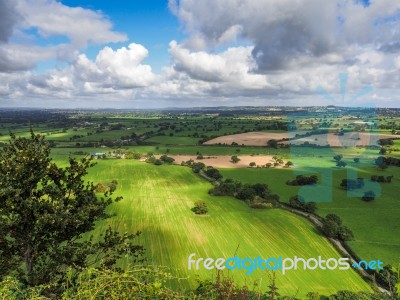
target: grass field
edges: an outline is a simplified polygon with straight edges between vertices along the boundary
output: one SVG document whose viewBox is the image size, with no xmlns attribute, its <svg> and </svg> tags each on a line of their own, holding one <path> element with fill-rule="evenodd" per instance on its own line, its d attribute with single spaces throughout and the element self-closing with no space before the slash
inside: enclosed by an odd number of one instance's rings
<svg viewBox="0 0 400 300">
<path fill-rule="evenodd" d="M 302 257 L 340 257 L 327 240 L 321 236 L 309 222 L 302 218 L 279 209 L 258 211 L 251 209 L 242 202 L 232 198 L 208 196 L 210 184 L 194 174 L 189 168 L 178 166 L 156 166 L 129 160 L 109 160 L 99 161 L 90 173 L 89 178 L 95 182 L 102 182 L 118 179 L 117 194 L 125 197 L 122 201 L 111 206 L 110 211 L 115 212 L 118 216 L 97 224 L 95 234 L 100 234 L 109 223 L 123 231 L 143 231 L 140 241 L 146 247 L 148 256 L 154 264 L 167 266 L 177 269 L 176 274 L 181 277 L 188 277 L 192 287 L 196 285 L 196 275 L 209 279 L 216 274 L 211 271 L 187 271 L 187 259 L 190 253 L 196 253 L 196 257 L 228 258 L 236 254 L 241 257 L 276 256 L 291 257 L 295 255 Z M 308 271 L 299 270 L 284 275 L 278 274 L 278 284 L 281 293 L 294 295 L 303 296 L 311 290 L 328 295 L 338 290 L 369 290 L 368 286 L 353 270 L 341 271 L 337 270 L 328 272 L 320 270 Z M 261 290 L 265 290 L 268 283 L 268 273 L 257 271 L 249 276 L 237 271 L 231 271 L 230 275 L 241 283 L 252 285 L 255 280 L 261 285 Z M 190 209 L 196 200 L 204 200 L 209 208 L 209 214 L 205 216 L 195 216 Z M 185 286 L 186 279 L 180 283 Z"/>
<path fill-rule="evenodd" d="M 386 264 L 390 263 L 395 266 L 400 265 L 400 201 L 398 196 L 400 192 L 400 167 L 390 167 L 384 171 L 378 170 L 371 165 L 371 160 L 362 159 L 360 165 L 353 164 L 350 159 L 345 159 L 349 164 L 345 170 L 335 167 L 332 158 L 315 158 L 302 158 L 297 160 L 299 167 L 294 169 L 228 169 L 220 170 L 225 177 L 251 183 L 262 182 L 267 183 L 273 191 L 280 195 L 282 201 L 288 201 L 289 197 L 298 194 L 299 187 L 289 186 L 284 183 L 289 179 L 293 179 L 297 174 L 312 172 L 316 174 L 332 174 L 332 202 L 320 202 L 329 191 L 330 181 L 326 183 L 321 183 L 321 189 L 325 193 L 315 194 L 315 201 L 318 207 L 317 214 L 324 216 L 329 213 L 334 213 L 340 216 L 346 225 L 352 229 L 356 240 L 349 242 L 353 250 L 363 259 L 380 259 Z M 381 195 L 372 202 L 365 202 L 358 198 L 349 198 L 347 192 L 340 187 L 341 180 L 346 178 L 349 170 L 357 172 L 358 176 L 369 179 L 372 174 L 388 176 L 394 175 L 392 183 L 381 183 Z M 321 167 L 322 169 L 311 167 L 312 165 Z"/>
</svg>

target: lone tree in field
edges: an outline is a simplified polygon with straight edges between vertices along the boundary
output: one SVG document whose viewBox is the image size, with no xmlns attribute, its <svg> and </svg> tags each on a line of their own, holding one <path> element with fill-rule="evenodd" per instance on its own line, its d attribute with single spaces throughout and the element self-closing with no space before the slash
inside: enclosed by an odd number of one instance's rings
<svg viewBox="0 0 400 300">
<path fill-rule="evenodd" d="M 106 206 L 122 198 L 112 198 L 110 191 L 96 196 L 94 183 L 89 183 L 84 180 L 88 169 L 94 165 L 89 157 L 78 160 L 70 157 L 68 166 L 60 168 L 50 158 L 50 148 L 43 136 L 34 134 L 31 130 L 31 138 L 19 138 L 11 134 L 9 143 L 0 152 L 0 280 L 8 275 L 13 274 L 21 281 L 31 286 L 62 279 L 68 266 L 78 269 L 96 265 L 100 268 L 112 268 L 117 260 L 129 252 L 136 261 L 142 255 L 143 247 L 132 244 L 132 239 L 140 233 L 121 235 L 110 228 L 106 229 L 102 237 L 95 241 L 86 234 L 84 240 L 82 235 L 94 229 L 96 221 L 111 217 L 105 212 Z"/>
<path fill-rule="evenodd" d="M 362 199 L 363 200 L 368 202 L 371 201 L 375 200 L 375 196 L 376 196 L 374 192 L 375 191 L 369 190 L 371 191 L 366 191 L 363 196 Z"/>
<path fill-rule="evenodd" d="M 191 210 L 196 214 L 202 215 L 207 214 L 208 210 L 206 203 L 203 201 L 199 200 L 194 203 L 195 205 Z"/>
<path fill-rule="evenodd" d="M 289 168 L 290 167 L 294 165 L 293 162 L 289 161 L 288 160 L 285 164 L 285 167 Z"/>
<path fill-rule="evenodd" d="M 231 159 L 232 163 L 237 163 L 241 160 L 237 157 L 239 156 L 233 155 L 235 156 L 231 156 Z"/>
<path fill-rule="evenodd" d="M 336 155 L 333 157 L 336 162 L 338 162 L 342 160 L 343 156 L 344 155 Z"/>
</svg>

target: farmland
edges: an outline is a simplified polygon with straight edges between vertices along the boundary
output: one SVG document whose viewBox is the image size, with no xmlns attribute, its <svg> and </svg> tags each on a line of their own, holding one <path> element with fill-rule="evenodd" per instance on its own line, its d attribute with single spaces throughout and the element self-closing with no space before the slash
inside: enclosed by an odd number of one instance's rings
<svg viewBox="0 0 400 300">
<path fill-rule="evenodd" d="M 118 216 L 107 221 L 113 226 L 117 226 L 122 231 L 142 230 L 141 242 L 146 246 L 148 256 L 154 264 L 165 265 L 178 269 L 177 273 L 182 277 L 189 276 L 189 280 L 194 288 L 196 274 L 209 279 L 216 274 L 205 270 L 197 272 L 187 271 L 187 258 L 191 252 L 200 257 L 230 257 L 236 254 L 241 257 L 278 256 L 291 257 L 295 255 L 305 257 L 339 257 L 332 246 L 313 229 L 312 225 L 302 218 L 279 209 L 264 211 L 256 211 L 251 209 L 242 202 L 229 197 L 214 197 L 207 194 L 210 184 L 199 178 L 186 167 L 176 166 L 154 166 L 139 162 L 119 160 L 106 160 L 100 162 L 91 172 L 90 179 L 98 181 L 106 181 L 112 178 L 119 178 L 117 193 L 125 198 L 109 210 Z M 300 270 L 277 278 L 281 290 L 289 294 L 295 294 L 299 287 L 299 296 L 303 296 L 311 289 L 322 294 L 330 294 L 343 287 L 354 290 L 369 290 L 365 282 L 352 270 L 328 273 L 321 271 L 308 272 Z M 259 271 L 250 276 L 232 270 L 231 276 L 242 283 L 246 282 L 251 285 L 254 280 L 264 285 L 269 281 L 266 273 Z M 195 200 L 205 200 L 209 208 L 209 214 L 203 217 L 194 215 L 190 210 Z M 95 233 L 101 233 L 108 223 L 99 223 Z"/>
<path fill-rule="evenodd" d="M 118 181 L 116 194 L 124 199 L 108 208 L 116 216 L 97 224 L 94 233 L 97 238 L 109 224 L 123 232 L 142 231 L 139 242 L 146 247 L 146 255 L 151 263 L 168 267 L 176 276 L 183 279 L 175 282 L 175 286 L 195 288 L 197 275 L 206 280 L 216 275 L 213 271 L 187 269 L 187 257 L 194 252 L 199 257 L 228 257 L 236 255 L 244 257 L 270 256 L 339 257 L 339 253 L 311 222 L 282 208 L 253 209 L 245 202 L 230 196 L 211 196 L 208 191 L 214 186 L 182 163 L 189 160 L 218 168 L 224 179 L 235 179 L 244 184 L 266 183 L 281 203 L 288 203 L 290 197 L 312 189 L 285 184 L 289 180 L 294 180 L 297 175 L 317 175 L 319 182 L 314 188 L 311 200 L 317 203 L 316 214 L 321 217 L 334 213 L 354 232 L 354 238 L 347 243 L 356 256 L 362 259 L 378 259 L 397 268 L 400 262 L 400 225 L 398 217 L 400 212 L 399 192 L 400 168 L 395 166 L 380 168 L 374 162 L 381 155 L 400 157 L 400 112 L 382 111 L 370 121 L 371 111 L 358 109 L 319 112 L 321 108 L 275 110 L 267 108 L 229 109 L 218 108 L 195 111 L 40 111 L 33 112 L 5 111 L 0 117 L 0 145 L 8 141 L 10 131 L 18 136 L 29 137 L 31 131 L 45 135 L 52 148 L 52 157 L 61 164 L 65 164 L 69 156 L 80 157 L 93 155 L 97 163 L 86 178 L 96 183 Z M 277 278 L 278 289 L 285 294 L 304 296 L 309 291 L 316 291 L 327 296 L 341 289 L 368 291 L 371 287 L 354 270 L 325 272 L 298 270 Z M 380 183 L 375 200 L 370 202 L 362 201 L 360 195 L 350 197 L 340 184 L 350 176 L 363 177 L 368 184 L 372 174 L 392 178 L 390 183 Z M 265 289 L 269 279 L 265 272 L 257 271 L 249 276 L 235 270 L 228 274 L 237 282 L 251 286 L 255 280 Z M 190 210 L 199 199 L 208 205 L 208 213 L 199 217 Z M 175 160 L 174 164 L 153 165 L 148 158 L 159 159 L 163 154 Z M 129 266 L 129 258 L 118 262 L 123 267 Z M 237 156 L 238 162 L 232 163 L 232 156 Z M 338 160 L 345 165 L 338 166 Z M 268 143 L 273 140 L 279 143 Z"/>
<path fill-rule="evenodd" d="M 361 201 L 359 197 L 349 197 L 346 191 L 340 187 L 341 180 L 347 177 L 347 171 L 338 169 L 331 158 L 312 158 L 314 166 L 327 166 L 323 168 L 313 168 L 297 169 L 296 173 L 315 174 L 322 176 L 332 173 L 332 201 L 324 202 L 326 195 L 316 194 L 314 199 L 317 203 L 317 214 L 324 216 L 329 213 L 334 213 L 340 216 L 343 220 L 354 231 L 355 239 L 349 243 L 356 253 L 364 259 L 374 259 L 378 257 L 387 263 L 397 266 L 400 262 L 400 229 L 398 218 L 400 211 L 400 203 L 397 196 L 400 182 L 400 168 L 392 167 L 378 173 L 384 175 L 394 175 L 394 181 L 390 184 L 382 184 L 381 196 L 372 203 Z M 286 185 L 286 181 L 295 177 L 292 170 L 282 169 L 223 169 L 222 172 L 225 177 L 251 183 L 262 182 L 266 183 L 280 195 L 282 201 L 288 201 L 290 197 L 298 193 L 299 187 Z M 357 165 L 358 176 L 368 178 L 377 172 L 376 168 L 366 162 L 361 171 Z M 321 181 L 321 189 L 327 193 L 330 191 L 330 183 Z M 304 165 L 308 163 L 304 161 Z"/>
</svg>

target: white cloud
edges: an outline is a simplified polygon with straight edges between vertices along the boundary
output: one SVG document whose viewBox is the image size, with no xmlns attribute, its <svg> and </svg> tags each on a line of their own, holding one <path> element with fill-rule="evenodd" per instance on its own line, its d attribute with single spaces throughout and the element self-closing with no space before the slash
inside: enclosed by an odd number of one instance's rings
<svg viewBox="0 0 400 300">
<path fill-rule="evenodd" d="M 142 60 L 146 58 L 148 54 L 148 50 L 141 45 L 132 43 L 127 48 L 123 47 L 114 51 L 109 47 L 104 47 L 98 54 L 95 60 L 89 60 L 85 54 L 80 54 L 74 62 L 68 67 L 61 69 L 53 69 L 46 75 L 32 75 L 28 80 L 28 84 L 25 91 L 30 94 L 41 95 L 50 95 L 60 97 L 96 96 L 99 94 L 109 94 L 129 96 L 132 95 L 134 89 L 144 87 L 154 82 L 156 78 L 149 65 L 142 64 Z"/>
<path fill-rule="evenodd" d="M 12 34 L 14 25 L 16 24 L 19 18 L 19 16 L 15 10 L 12 0 L 4 0 L 0 1 L 0 42 L 7 42 L 9 38 Z"/>
<path fill-rule="evenodd" d="M 77 53 L 89 44 L 106 44 L 112 42 L 121 42 L 127 39 L 126 35 L 112 30 L 112 24 L 102 13 L 78 7 L 70 7 L 54 0 L 2 0 L 0 3 L 0 43 L 0 63 L 0 72 L 12 72 L 33 69 L 38 62 L 50 60 L 71 61 L 76 58 Z M 23 31 L 29 29 L 36 29 L 39 34 L 41 39 L 45 40 L 54 37 L 66 37 L 70 42 L 60 42 L 50 43 L 49 46 L 37 46 L 34 35 L 29 39 L 29 34 Z M 13 31 L 16 37 L 24 36 L 23 42 L 9 41 Z"/>
<path fill-rule="evenodd" d="M 36 28 L 43 37 L 58 36 L 63 36 L 68 37 L 73 45 L 79 48 L 86 47 L 88 43 L 102 44 L 112 42 L 122 42 L 127 40 L 127 35 L 112 31 L 112 23 L 100 12 L 78 7 L 70 7 L 54 0 L 17 0 L 17 9 L 24 19 L 23 26 L 29 28 Z"/>
<path fill-rule="evenodd" d="M 286 69 L 295 69 L 299 67 L 298 62 L 319 59 L 324 56 L 334 55 L 342 56 L 344 60 L 350 60 L 354 53 L 348 53 L 347 48 L 353 45 L 370 48 L 383 48 L 391 46 L 399 40 L 400 26 L 398 22 L 391 22 L 387 20 L 388 16 L 399 16 L 400 3 L 391 0 L 371 1 L 370 5 L 365 7 L 356 1 L 282 0 L 208 0 L 201 1 L 183 0 L 169 0 L 171 11 L 177 16 L 191 35 L 203 41 L 204 49 L 208 46 L 212 47 L 231 40 L 225 38 L 231 32 L 254 43 L 253 56 L 257 63 L 259 72 L 265 72 Z"/>
<path fill-rule="evenodd" d="M 127 47 L 123 47 L 115 51 L 108 47 L 103 48 L 98 54 L 95 61 L 90 61 L 83 53 L 79 56 L 76 62 L 73 66 L 75 74 L 80 79 L 89 83 L 92 90 L 94 84 L 106 88 L 122 89 L 135 88 L 147 86 L 155 80 L 155 76 L 152 71 L 150 65 L 141 64 L 142 60 L 146 58 L 148 54 L 148 50 L 139 44 L 132 43 Z"/>
<path fill-rule="evenodd" d="M 264 87 L 268 85 L 265 76 L 252 73 L 255 67 L 255 63 L 251 54 L 253 47 L 240 47 L 230 48 L 219 54 L 211 54 L 204 51 L 191 52 L 191 51 L 178 44 L 173 40 L 170 44 L 170 53 L 172 57 L 173 66 L 176 71 L 185 73 L 194 79 L 204 81 L 226 83 L 231 84 L 236 87 L 255 89 Z"/>
<path fill-rule="evenodd" d="M 104 44 L 123 41 L 127 36 L 112 30 L 112 23 L 101 12 L 80 8 L 72 8 L 54 0 L 16 0 L 16 12 L 22 19 L 14 15 L 5 31 L 0 33 L 0 39 L 7 41 L 13 28 L 22 29 L 36 28 L 43 39 L 55 36 L 67 37 L 71 42 L 52 46 L 35 46 L 33 41 L 23 44 L 0 44 L 0 72 L 11 72 L 0 74 L 0 96 L 13 98 L 36 97 L 76 100 L 77 104 L 103 100 L 128 103 L 148 103 L 160 100 L 171 105 L 244 104 L 318 104 L 324 101 L 315 89 L 320 85 L 333 94 L 340 92 L 338 73 L 347 72 L 349 80 L 347 92 L 351 95 L 370 83 L 375 89 L 372 99 L 387 104 L 400 84 L 399 29 L 400 2 L 386 0 L 372 1 L 366 8 L 357 1 L 283 0 L 182 0 L 169 2 L 170 9 L 179 19 L 187 35 L 187 39 L 179 42 L 171 41 L 169 49 L 171 64 L 165 67 L 160 75 L 154 74 L 150 65 L 146 64 L 148 50 L 141 45 L 133 43 L 115 50 L 107 45 L 92 60 L 81 50 L 89 44 Z M 39 61 L 44 61 L 54 59 L 69 62 L 63 69 L 54 69 L 42 75 L 27 71 Z"/>
</svg>

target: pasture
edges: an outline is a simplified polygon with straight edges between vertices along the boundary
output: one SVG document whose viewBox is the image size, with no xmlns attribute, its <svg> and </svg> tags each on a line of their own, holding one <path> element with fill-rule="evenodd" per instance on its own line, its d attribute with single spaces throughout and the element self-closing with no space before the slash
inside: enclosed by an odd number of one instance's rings
<svg viewBox="0 0 400 300">
<path fill-rule="evenodd" d="M 298 167 L 291 169 L 221 169 L 221 173 L 227 178 L 231 178 L 250 183 L 262 182 L 268 184 L 273 191 L 280 195 L 282 201 L 287 202 L 291 196 L 298 194 L 300 187 L 287 185 L 285 181 L 294 179 L 297 174 L 317 174 L 320 178 L 329 176 L 327 181 L 320 181 L 320 193 L 315 193 L 315 202 L 317 202 L 317 214 L 324 216 L 329 213 L 334 213 L 340 216 L 345 224 L 353 230 L 356 239 L 348 243 L 358 256 L 364 259 L 381 259 L 384 263 L 396 266 L 400 265 L 400 224 L 399 220 L 400 210 L 400 202 L 398 197 L 400 180 L 400 167 L 391 167 L 382 171 L 372 165 L 372 159 L 362 159 L 360 164 L 353 163 L 351 159 L 344 159 L 349 165 L 344 169 L 336 167 L 332 157 L 317 157 L 307 158 L 303 157 L 294 159 Z M 394 175 L 393 182 L 380 184 L 381 194 L 372 202 L 361 201 L 361 196 L 356 197 L 347 194 L 347 191 L 340 187 L 341 180 L 346 178 L 352 170 L 358 176 L 368 179 L 374 174 L 386 176 Z M 330 200 L 329 193 L 333 196 Z"/>
<path fill-rule="evenodd" d="M 119 183 L 116 194 L 125 197 L 121 202 L 111 205 L 110 212 L 117 213 L 115 217 L 97 224 L 94 235 L 101 234 L 108 225 L 130 232 L 140 230 L 142 234 L 139 241 L 146 247 L 148 257 L 153 264 L 168 266 L 179 278 L 188 278 L 177 283 L 185 286 L 188 282 L 192 287 L 196 286 L 196 275 L 206 279 L 215 276 L 215 272 L 204 270 L 195 271 L 187 269 L 187 259 L 190 253 L 196 253 L 196 257 L 230 257 L 236 255 L 241 257 L 274 256 L 292 257 L 296 255 L 300 257 L 339 257 L 338 253 L 314 228 L 307 220 L 280 209 L 264 210 L 260 211 L 251 209 L 241 201 L 228 197 L 214 197 L 207 194 L 211 185 L 194 174 L 189 168 L 170 165 L 155 166 L 140 162 L 112 159 L 101 161 L 91 170 L 88 179 L 99 182 L 117 179 Z M 359 290 L 369 290 L 368 285 L 353 270 L 341 271 L 337 270 L 328 272 L 320 270 L 310 271 L 299 270 L 285 275 L 278 274 L 277 282 L 281 293 L 296 295 L 304 297 L 309 290 L 328 295 L 340 289 Z M 264 291 L 268 283 L 268 276 L 266 272 L 257 271 L 250 275 L 245 275 L 240 271 L 230 271 L 229 277 L 252 286 L 256 281 Z M 210 209 L 206 216 L 197 216 L 190 210 L 196 200 L 204 200 Z M 129 261 L 122 261 L 121 265 L 127 265 Z"/>
</svg>

